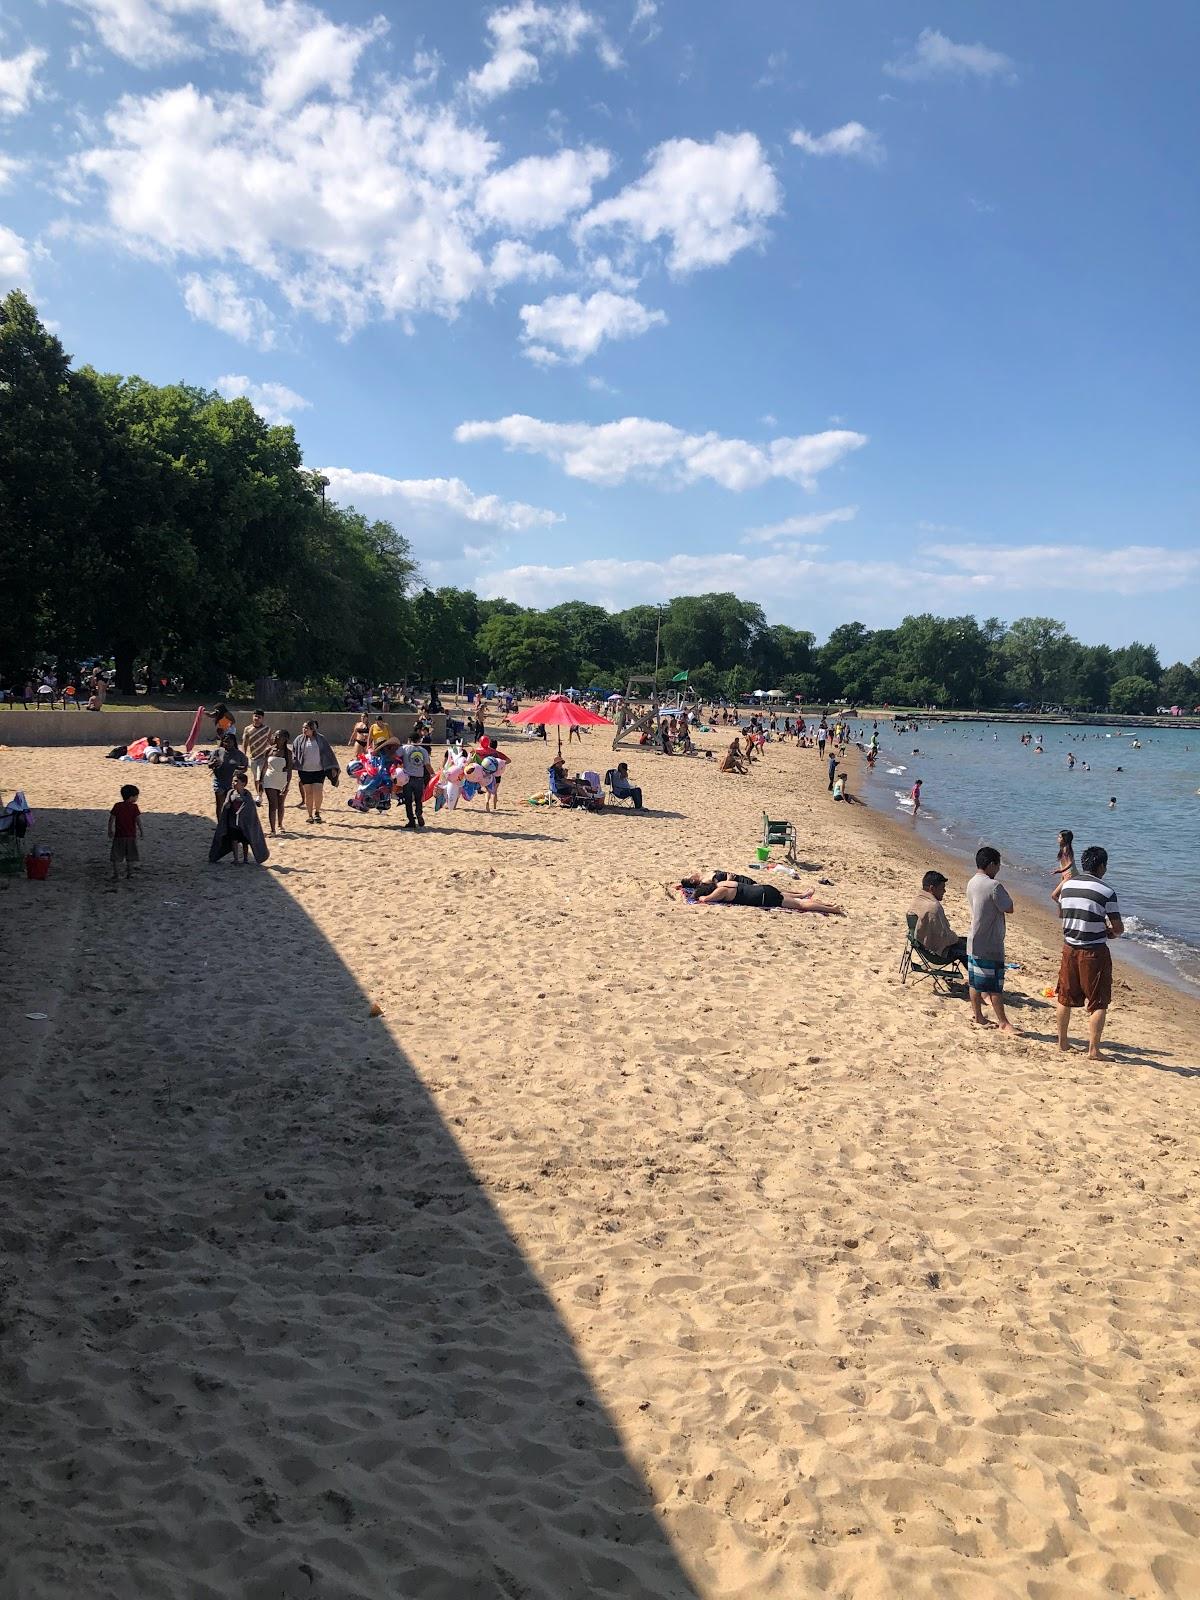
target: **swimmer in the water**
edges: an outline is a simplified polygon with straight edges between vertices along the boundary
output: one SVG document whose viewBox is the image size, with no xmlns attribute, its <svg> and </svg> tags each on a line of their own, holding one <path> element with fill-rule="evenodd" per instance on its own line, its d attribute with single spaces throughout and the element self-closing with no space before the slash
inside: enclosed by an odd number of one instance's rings
<svg viewBox="0 0 1200 1600">
<path fill-rule="evenodd" d="M 1108 805 L 1109 809 L 1115 809 L 1117 805 L 1117 798 L 1114 796 L 1109 799 Z"/>
</svg>

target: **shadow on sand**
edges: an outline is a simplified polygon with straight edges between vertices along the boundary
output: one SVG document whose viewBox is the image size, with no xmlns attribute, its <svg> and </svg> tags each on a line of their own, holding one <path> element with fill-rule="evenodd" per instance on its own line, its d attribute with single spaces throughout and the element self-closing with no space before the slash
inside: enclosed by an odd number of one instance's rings
<svg viewBox="0 0 1200 1600">
<path fill-rule="evenodd" d="M 430 1096 L 336 952 L 269 869 L 206 864 L 211 829 L 194 816 L 155 814 L 140 877 L 106 893 L 101 813 L 43 813 L 38 822 L 57 847 L 54 888 L 39 914 L 54 917 L 68 989 L 50 1015 L 40 1063 L 1 1082 L 4 1149 L 0 1182 L 6 1428 L 0 1446 L 1 1594 L 27 1600 L 132 1600 L 567 1600 L 611 1596 L 688 1600 L 696 1594 L 551 1301 L 469 1166 Z M 431 1041 L 439 1019 L 414 1020 L 413 1035 Z"/>
</svg>

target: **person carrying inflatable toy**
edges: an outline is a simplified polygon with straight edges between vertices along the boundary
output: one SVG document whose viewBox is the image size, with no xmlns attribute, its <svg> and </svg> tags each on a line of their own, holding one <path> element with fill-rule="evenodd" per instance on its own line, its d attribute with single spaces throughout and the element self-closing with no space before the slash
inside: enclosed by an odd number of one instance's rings
<svg viewBox="0 0 1200 1600">
<path fill-rule="evenodd" d="M 485 792 L 485 810 L 498 811 L 498 795 L 504 769 L 511 759 L 498 748 L 495 741 L 484 733 L 471 755 L 483 776 L 476 775 L 476 779 Z"/>
<path fill-rule="evenodd" d="M 401 791 L 407 819 L 404 825 L 405 829 L 422 828 L 426 826 L 423 811 L 424 794 L 432 769 L 432 760 L 427 749 L 414 739 L 400 746 L 397 775 L 397 783 L 404 779 Z"/>
</svg>

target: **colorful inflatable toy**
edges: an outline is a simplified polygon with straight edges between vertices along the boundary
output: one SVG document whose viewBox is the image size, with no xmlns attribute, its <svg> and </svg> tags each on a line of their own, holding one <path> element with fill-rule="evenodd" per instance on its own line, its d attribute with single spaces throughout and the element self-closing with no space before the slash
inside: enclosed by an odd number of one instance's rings
<svg viewBox="0 0 1200 1600">
<path fill-rule="evenodd" d="M 390 749 L 372 754 L 365 754 L 349 762 L 346 769 L 349 776 L 356 780 L 356 792 L 348 798 L 347 805 L 360 812 L 375 810 L 382 812 L 390 808 L 393 794 L 407 780 L 395 757 L 395 751 Z"/>
</svg>

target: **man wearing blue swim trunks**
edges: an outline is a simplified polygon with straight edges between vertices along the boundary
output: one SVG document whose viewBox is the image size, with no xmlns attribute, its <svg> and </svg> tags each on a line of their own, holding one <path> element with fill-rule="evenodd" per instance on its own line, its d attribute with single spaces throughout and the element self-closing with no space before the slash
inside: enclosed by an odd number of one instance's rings
<svg viewBox="0 0 1200 1600">
<path fill-rule="evenodd" d="M 982 996 L 986 994 L 1000 1030 L 1013 1035 L 1017 1031 L 1007 1019 L 1002 996 L 1005 970 L 1004 954 L 1006 918 L 1015 908 L 1006 889 L 996 880 L 1001 861 L 1000 853 L 994 847 L 984 846 L 976 852 L 977 873 L 968 881 L 966 892 L 973 916 L 967 942 L 969 992 L 973 1021 L 982 1027 L 989 1024 L 983 1013 Z"/>
</svg>

